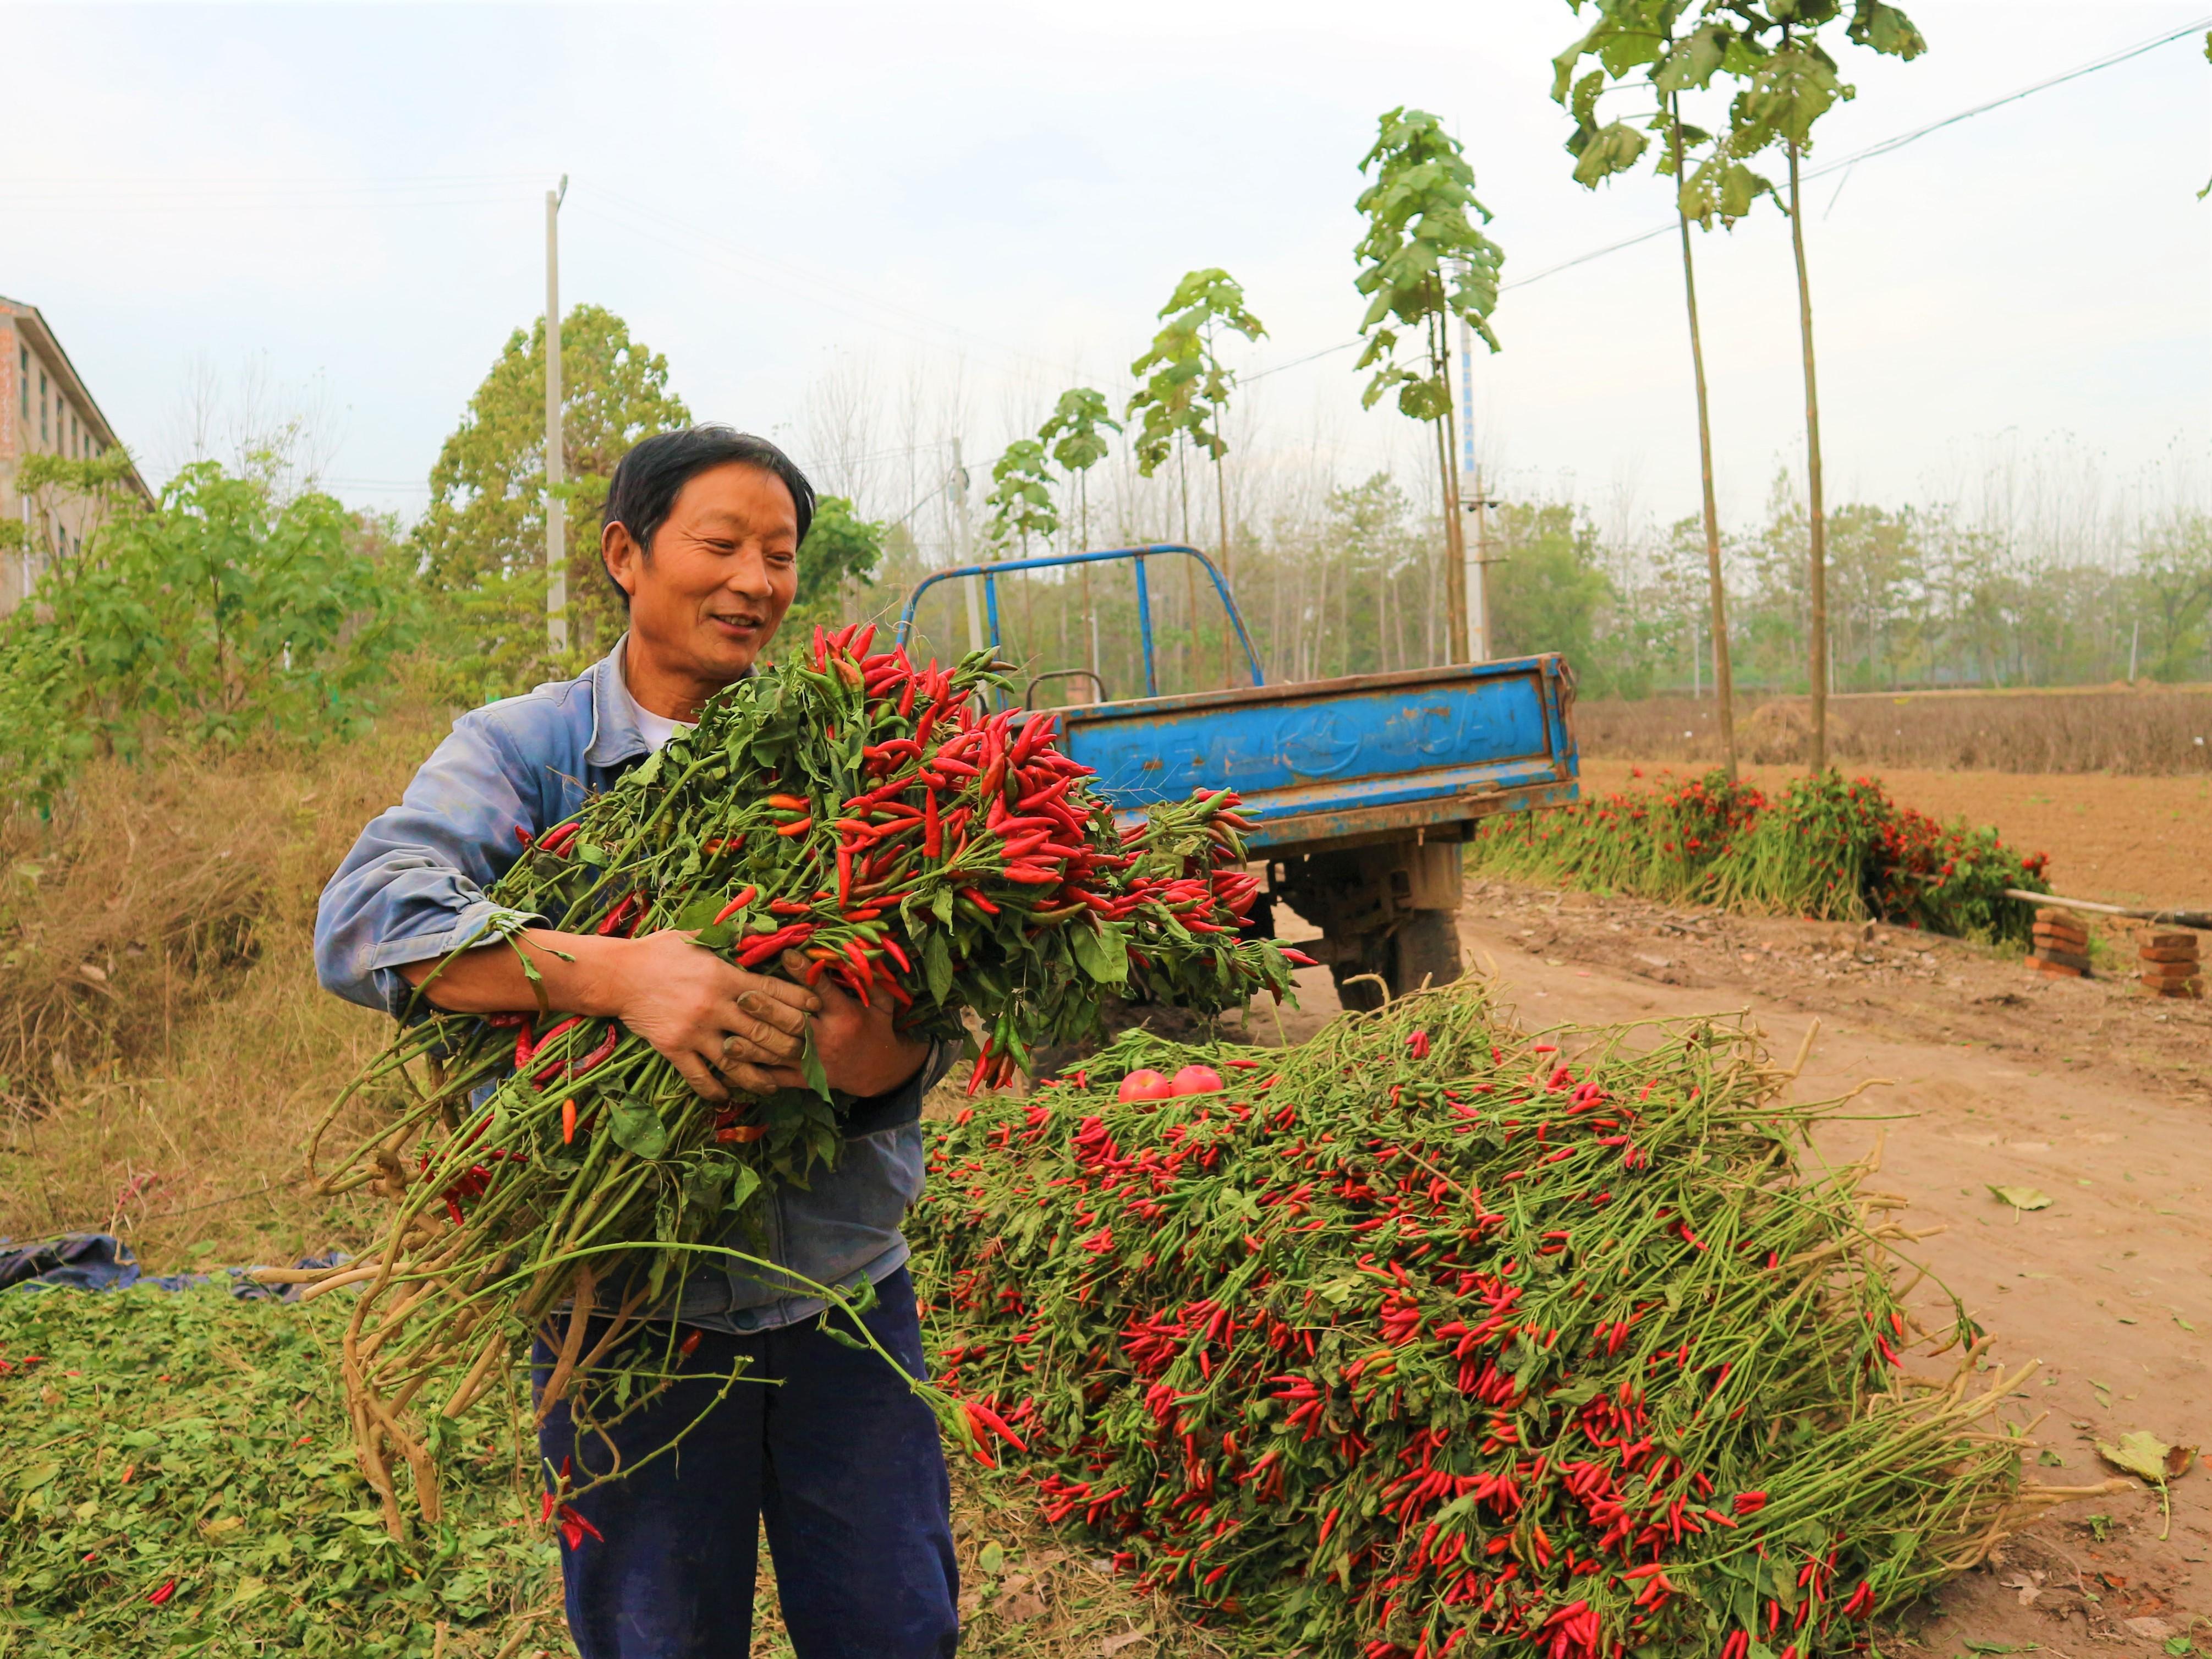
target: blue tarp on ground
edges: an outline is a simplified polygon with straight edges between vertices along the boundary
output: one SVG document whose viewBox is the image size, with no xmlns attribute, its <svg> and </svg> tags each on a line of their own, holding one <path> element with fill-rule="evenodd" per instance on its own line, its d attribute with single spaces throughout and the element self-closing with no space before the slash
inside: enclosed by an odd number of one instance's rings
<svg viewBox="0 0 2212 1659">
<path fill-rule="evenodd" d="M 97 1291 L 142 1286 L 173 1292 L 214 1281 L 215 1275 L 205 1273 L 151 1276 L 144 1273 L 128 1243 L 105 1233 L 80 1233 L 18 1245 L 12 1240 L 0 1239 L 0 1290 L 67 1288 Z M 228 1267 L 231 1293 L 240 1299 L 297 1300 L 301 1286 L 268 1286 L 249 1279 L 250 1267 Z M 295 1266 L 304 1268 L 335 1266 L 344 1259 L 341 1252 L 332 1251 L 301 1259 Z"/>
</svg>

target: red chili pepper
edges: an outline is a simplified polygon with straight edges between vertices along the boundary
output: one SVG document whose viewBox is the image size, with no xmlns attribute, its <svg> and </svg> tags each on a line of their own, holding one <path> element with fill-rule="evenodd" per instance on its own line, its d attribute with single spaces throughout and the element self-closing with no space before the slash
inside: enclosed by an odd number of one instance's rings
<svg viewBox="0 0 2212 1659">
<path fill-rule="evenodd" d="M 564 1145 L 574 1143 L 577 1125 L 577 1106 L 574 1099 L 571 1097 L 564 1101 L 562 1112 L 562 1140 Z"/>
<path fill-rule="evenodd" d="M 702 1332 L 696 1328 L 689 1331 L 679 1344 L 678 1352 L 687 1358 L 696 1351 L 702 1338 Z"/>
<path fill-rule="evenodd" d="M 967 900 L 986 914 L 995 915 L 1000 913 L 1000 908 L 978 890 L 971 887 L 958 889 L 959 896 Z"/>
<path fill-rule="evenodd" d="M 719 925 L 750 903 L 757 896 L 758 890 L 757 885 L 747 885 L 713 917 L 712 925 Z"/>
<path fill-rule="evenodd" d="M 787 837 L 806 833 L 811 828 L 811 818 L 801 818 L 779 827 L 775 832 L 778 836 Z"/>
<path fill-rule="evenodd" d="M 159 1607 L 167 1603 L 173 1595 L 178 1587 L 178 1582 L 172 1578 L 149 1594 L 144 1599 L 150 1605 Z"/>
</svg>

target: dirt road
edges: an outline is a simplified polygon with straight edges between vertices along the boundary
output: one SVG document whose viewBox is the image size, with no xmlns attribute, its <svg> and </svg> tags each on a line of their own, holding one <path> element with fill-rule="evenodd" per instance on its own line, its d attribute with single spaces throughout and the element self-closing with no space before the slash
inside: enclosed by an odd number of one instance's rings
<svg viewBox="0 0 2212 1659">
<path fill-rule="evenodd" d="M 1595 1024 L 1749 1008 L 1786 1061 L 1816 1014 L 1821 1028 L 1797 1090 L 1804 1098 L 1834 1097 L 1870 1077 L 1889 1079 L 1859 1106 L 1892 1115 L 1878 1187 L 1909 1199 L 1906 1225 L 1945 1229 L 1915 1249 L 1995 1338 L 1988 1364 L 2043 1363 L 2014 1401 L 2022 1423 L 2042 1413 L 2028 1474 L 2049 1485 L 2087 1485 L 2107 1477 L 2094 1447 L 2142 1428 L 2173 1444 L 2212 1444 L 2212 1004 L 2153 1003 L 2115 982 L 2048 981 L 1968 945 L 1888 929 L 1734 918 L 1490 884 L 1470 885 L 1461 933 L 1476 970 L 1494 973 L 1524 1024 Z M 1998 1559 L 1949 1587 L 1914 1650 L 1949 1656 L 1968 1641 L 2072 1656 L 2086 1649 L 2176 1654 L 2175 1638 L 2212 1648 L 2212 1472 L 2202 1464 L 2175 1484 L 2166 1539 L 2154 1493 L 2133 1490 L 2063 1509 L 2006 1545 Z M 1295 1041 L 1338 1011 L 1325 969 L 1300 975 L 1302 1008 L 1285 1021 Z M 1821 1136 L 1820 1152 L 1839 1162 L 1864 1153 L 1878 1126 L 1839 1122 Z M 1990 1186 L 2032 1186 L 2051 1197 L 2049 1208 L 2019 1212 L 1990 1194 Z M 1283 916 L 1286 940 L 1311 933 Z"/>
<path fill-rule="evenodd" d="M 2212 907 L 2212 779 L 1884 769 L 1878 775 L 1893 798 L 1947 822 L 1962 815 L 1978 823 L 1994 824 L 2006 841 L 2026 853 L 2047 852 L 2051 857 L 2050 878 L 2057 891 L 2108 902 Z M 1697 769 L 1586 758 L 1581 769 L 1585 798 L 1692 775 Z M 1744 776 L 1767 790 L 1779 787 L 1797 769 L 1745 767 Z"/>
</svg>

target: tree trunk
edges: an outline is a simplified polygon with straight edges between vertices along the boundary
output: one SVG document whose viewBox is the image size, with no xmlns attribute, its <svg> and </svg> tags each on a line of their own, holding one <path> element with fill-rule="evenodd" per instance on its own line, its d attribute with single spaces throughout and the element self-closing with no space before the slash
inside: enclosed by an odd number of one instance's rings
<svg viewBox="0 0 2212 1659">
<path fill-rule="evenodd" d="M 1214 455 L 1219 528 L 1222 576 L 1232 596 L 1235 592 L 1233 576 L 1233 555 L 1231 541 L 1229 519 L 1226 509 L 1225 476 L 1221 455 Z M 1223 688 L 1227 689 L 1235 684 L 1231 636 L 1234 630 L 1225 612 L 1223 621 L 1222 653 Z"/>
<path fill-rule="evenodd" d="M 1187 605 L 1183 691 L 1194 690 L 1197 687 L 1197 664 L 1199 649 L 1197 594 L 1194 562 L 1187 559 L 1178 561 L 1185 565 Z M 1183 545 L 1193 545 L 1190 529 L 1188 480 L 1188 442 L 1179 441 L 1177 450 L 1182 535 Z"/>
<path fill-rule="evenodd" d="M 1449 635 L 1447 645 L 1449 660 L 1458 664 L 1472 661 L 1471 622 L 1467 607 L 1466 556 L 1457 503 L 1453 498 L 1452 477 L 1446 422 L 1440 420 L 1433 423 L 1438 455 L 1444 517 L 1444 564 L 1445 607 Z"/>
<path fill-rule="evenodd" d="M 1708 565 L 1710 624 L 1715 685 L 1726 775 L 1732 783 L 1738 778 L 1738 765 L 1733 715 L 1732 668 L 1717 517 L 1708 390 L 1703 356 L 1690 228 L 1681 201 L 1685 161 L 1678 101 L 1668 100 L 1682 263 L 1697 403 L 1704 524 Z"/>
<path fill-rule="evenodd" d="M 1086 635 L 1086 664 L 1093 677 L 1091 696 L 1099 696 L 1097 677 L 1100 672 L 1097 624 L 1091 585 L 1091 565 L 1080 564 L 1082 623 Z M 1087 472 L 1078 474 L 1080 552 L 1089 552 Z"/>
<path fill-rule="evenodd" d="M 1808 659 L 1811 700 L 1810 770 L 1817 775 L 1826 768 L 1827 661 L 1826 575 L 1826 534 L 1812 313 L 1801 207 L 1799 144 L 1793 139 L 1788 142 L 1790 213 L 1798 291 L 1805 389 L 1808 475 L 1810 634 Z"/>
</svg>

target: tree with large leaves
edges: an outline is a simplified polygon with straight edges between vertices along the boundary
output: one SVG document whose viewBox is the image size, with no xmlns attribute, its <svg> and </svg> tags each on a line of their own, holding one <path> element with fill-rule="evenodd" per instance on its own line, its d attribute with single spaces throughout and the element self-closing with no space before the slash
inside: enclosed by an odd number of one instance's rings
<svg viewBox="0 0 2212 1659">
<path fill-rule="evenodd" d="M 992 466 L 993 488 L 985 498 L 989 514 L 985 526 L 985 539 L 998 557 L 1011 545 L 1018 544 L 1021 556 L 1027 558 L 1031 535 L 1048 538 L 1058 532 L 1060 520 L 1051 486 L 1051 475 L 1045 448 L 1039 440 L 1024 438 L 1013 441 Z M 1029 651 L 1034 643 L 1032 586 L 1027 573 L 1021 573 L 1023 651 Z"/>
<path fill-rule="evenodd" d="M 1446 537 L 1446 599 L 1453 659 L 1472 659 L 1466 590 L 1466 562 L 1452 432 L 1453 413 L 1449 370 L 1449 325 L 1455 318 L 1474 331 L 1494 352 L 1499 345 L 1488 320 L 1496 306 L 1504 252 L 1478 226 L 1491 216 L 1474 195 L 1474 173 L 1457 143 L 1428 112 L 1398 107 L 1381 116 L 1377 138 L 1359 165 L 1376 176 L 1356 202 L 1369 227 L 1354 252 L 1361 268 L 1354 286 L 1370 302 L 1358 331 L 1369 340 L 1355 370 L 1375 370 L 1362 399 L 1369 409 L 1395 388 L 1400 413 L 1432 425 L 1437 442 Z"/>
<path fill-rule="evenodd" d="M 1124 417 L 1141 421 L 1133 441 L 1140 475 L 1150 478 L 1172 454 L 1187 464 L 1180 479 L 1183 537 L 1189 542 L 1187 461 L 1188 447 L 1203 448 L 1214 462 L 1219 520 L 1219 551 L 1224 580 L 1234 576 L 1223 460 L 1230 447 L 1221 432 L 1236 377 L 1218 356 L 1221 334 L 1232 331 L 1255 342 L 1267 333 L 1263 324 L 1245 307 L 1243 289 L 1224 269 L 1207 268 L 1187 272 L 1157 315 L 1164 324 L 1130 371 L 1141 383 L 1128 402 Z M 1187 669 L 1194 676 L 1198 630 L 1195 572 L 1186 567 L 1193 651 Z M 1231 676 L 1230 640 L 1225 617 L 1223 632 L 1224 684 Z"/>
<path fill-rule="evenodd" d="M 1737 775 L 1731 662 L 1706 378 L 1690 228 L 1693 220 L 1708 229 L 1716 218 L 1729 224 L 1749 210 L 1761 182 L 1740 161 L 1718 150 L 1711 135 L 1683 121 L 1680 106 L 1683 92 L 1707 88 L 1736 39 L 1728 22 L 1709 20 L 1681 31 L 1693 0 L 1567 0 L 1577 15 L 1589 3 L 1596 14 L 1586 33 L 1554 59 L 1553 98 L 1571 108 L 1577 125 L 1565 147 L 1575 158 L 1574 178 L 1589 189 L 1634 168 L 1651 148 L 1647 131 L 1659 138 L 1653 170 L 1673 182 L 1696 398 L 1710 631 L 1724 765 L 1730 780 Z M 1615 115 L 1600 123 L 1599 104 L 1607 91 L 1632 90 L 1648 95 L 1651 105 L 1631 118 Z M 1698 147 L 1709 152 L 1694 173 L 1688 167 L 1689 153 Z M 1585 58 L 1595 61 L 1588 73 L 1576 75 Z"/>
<path fill-rule="evenodd" d="M 1051 459 L 1076 485 L 1079 551 L 1089 551 L 1087 472 L 1110 452 L 1106 432 L 1119 434 L 1123 428 L 1110 417 L 1105 395 L 1093 388 L 1076 387 L 1063 392 L 1036 435 L 1040 442 L 1048 446 Z M 1090 566 L 1078 566 L 1084 622 L 1088 644 L 1087 664 L 1095 680 L 1100 671 L 1098 627 L 1092 599 Z"/>
<path fill-rule="evenodd" d="M 598 306 L 579 305 L 562 325 L 562 434 L 570 538 L 566 558 L 573 660 L 556 665 L 548 659 L 544 639 L 544 326 L 541 317 L 528 331 L 514 330 L 440 454 L 430 475 L 430 506 L 415 532 L 415 546 L 429 584 L 446 597 L 453 633 L 455 690 L 482 696 L 520 690 L 548 672 L 574 668 L 605 650 L 626 624 L 622 605 L 602 573 L 594 524 L 616 465 L 641 438 L 690 424 L 690 411 L 669 388 L 667 360 L 635 340 L 623 319 Z"/>
<path fill-rule="evenodd" d="M 1829 647 L 1826 610 L 1826 532 L 1812 306 L 1803 228 L 1800 162 L 1811 145 L 1814 125 L 1835 105 L 1856 96 L 1826 46 L 1838 24 L 1847 41 L 1907 62 L 1926 50 L 1925 40 L 1901 9 L 1881 0 L 1707 0 L 1706 15 L 1732 30 L 1717 68 L 1744 82 L 1731 104 L 1721 148 L 1736 165 L 1778 143 L 1785 152 L 1787 198 L 1776 196 L 1790 219 L 1799 304 L 1808 451 L 1809 641 L 1808 663 L 1812 720 L 1808 763 L 1816 774 L 1826 767 L 1826 713 Z"/>
</svg>

